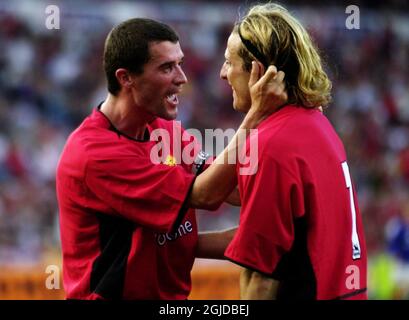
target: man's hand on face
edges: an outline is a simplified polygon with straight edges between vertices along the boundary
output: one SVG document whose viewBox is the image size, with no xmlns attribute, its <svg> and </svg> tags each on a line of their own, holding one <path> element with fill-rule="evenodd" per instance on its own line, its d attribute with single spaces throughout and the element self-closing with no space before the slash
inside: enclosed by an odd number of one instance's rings
<svg viewBox="0 0 409 320">
<path fill-rule="evenodd" d="M 287 102 L 288 98 L 284 79 L 285 75 L 283 71 L 277 71 L 277 69 L 274 65 L 270 65 L 264 74 L 264 66 L 259 62 L 253 60 L 251 73 L 249 81 L 249 87 L 252 103 L 250 111 L 262 120 L 266 118 L 280 107 Z"/>
</svg>

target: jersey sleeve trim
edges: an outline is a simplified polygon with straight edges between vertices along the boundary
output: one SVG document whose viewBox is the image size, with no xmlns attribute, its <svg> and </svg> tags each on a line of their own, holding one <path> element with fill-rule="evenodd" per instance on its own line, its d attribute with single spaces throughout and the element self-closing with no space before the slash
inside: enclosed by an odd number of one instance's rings
<svg viewBox="0 0 409 320">
<path fill-rule="evenodd" d="M 226 259 L 231 262 L 242 267 L 259 273 L 269 278 L 279 281 L 279 279 L 277 279 L 271 274 L 265 272 L 248 264 L 240 262 L 239 261 L 229 257 L 225 255 Z"/>
<path fill-rule="evenodd" d="M 171 233 L 175 232 L 179 226 L 186 215 L 189 209 L 188 203 L 188 199 L 192 191 L 194 182 L 195 182 L 196 176 L 192 179 L 189 189 L 179 211 L 178 215 L 175 220 L 173 224 L 171 229 Z"/>
</svg>

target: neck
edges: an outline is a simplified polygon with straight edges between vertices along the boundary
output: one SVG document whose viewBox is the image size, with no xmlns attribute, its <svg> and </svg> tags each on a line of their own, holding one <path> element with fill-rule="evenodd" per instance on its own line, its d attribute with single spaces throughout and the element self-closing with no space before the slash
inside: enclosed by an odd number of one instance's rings
<svg viewBox="0 0 409 320">
<path fill-rule="evenodd" d="M 147 124 L 152 120 L 152 117 L 139 111 L 142 109 L 135 105 L 129 97 L 123 96 L 119 92 L 118 96 L 114 96 L 109 93 L 106 99 L 101 106 L 100 111 L 104 113 L 106 117 L 110 120 L 117 130 L 127 135 L 138 140 L 143 140 Z"/>
</svg>

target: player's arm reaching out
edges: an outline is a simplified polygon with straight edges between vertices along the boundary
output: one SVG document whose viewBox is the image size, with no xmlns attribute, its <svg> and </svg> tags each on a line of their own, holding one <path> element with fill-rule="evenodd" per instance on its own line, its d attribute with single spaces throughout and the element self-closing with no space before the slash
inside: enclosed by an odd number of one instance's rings
<svg viewBox="0 0 409 320">
<path fill-rule="evenodd" d="M 234 188 L 232 192 L 228 196 L 225 201 L 231 205 L 236 206 L 241 206 L 241 203 L 239 191 L 237 187 L 235 188 Z"/>
<path fill-rule="evenodd" d="M 233 189 L 233 190 L 227 197 L 225 200 L 225 202 L 233 206 L 241 206 L 241 203 L 239 190 L 237 186 Z M 207 159 L 205 164 L 203 167 L 203 171 L 205 170 L 213 163 L 214 159 L 214 158 L 211 157 Z"/>
<path fill-rule="evenodd" d="M 239 139 L 239 134 L 248 134 L 250 129 L 255 129 L 258 125 L 262 121 L 287 101 L 287 94 L 284 81 L 284 73 L 281 71 L 277 72 L 276 66 L 270 66 L 262 76 L 263 68 L 259 62 L 253 62 L 249 83 L 249 87 L 252 103 L 251 107 L 233 138 L 225 149 L 205 171 L 197 177 L 193 185 L 191 192 L 188 197 L 188 203 L 189 207 L 213 210 L 219 207 L 220 205 L 233 190 L 237 184 L 236 169 L 236 165 L 227 160 L 231 157 L 237 157 L 239 151 L 240 151 L 245 139 Z"/>
<path fill-rule="evenodd" d="M 199 232 L 198 237 L 198 245 L 197 243 L 195 258 L 215 259 L 224 259 L 224 252 L 226 248 L 233 238 L 236 231 L 237 231 L 237 227 L 227 229 L 218 231 L 213 231 Z M 241 206 L 239 191 L 237 185 L 226 199 L 225 202 L 235 206 Z M 214 161 L 208 159 L 208 163 L 204 169 L 207 169 L 209 165 Z"/>
<path fill-rule="evenodd" d="M 276 299 L 279 282 L 256 271 L 245 268 L 241 271 L 240 278 L 240 298 L 243 300 L 274 300 Z"/>
<path fill-rule="evenodd" d="M 217 259 L 225 259 L 224 252 L 226 248 L 233 238 L 236 231 L 237 227 L 219 231 L 200 232 L 198 236 L 198 242 L 196 250 L 196 258 Z"/>
</svg>

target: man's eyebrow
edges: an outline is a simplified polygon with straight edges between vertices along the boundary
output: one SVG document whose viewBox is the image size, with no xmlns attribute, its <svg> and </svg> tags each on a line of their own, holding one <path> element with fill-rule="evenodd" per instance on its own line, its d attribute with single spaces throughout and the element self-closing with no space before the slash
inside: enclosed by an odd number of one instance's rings
<svg viewBox="0 0 409 320">
<path fill-rule="evenodd" d="M 174 60 L 166 61 L 160 64 L 159 67 L 165 67 L 173 65 L 180 63 L 184 61 L 184 56 L 182 57 L 178 60 Z"/>
<path fill-rule="evenodd" d="M 172 65 L 176 62 L 174 61 L 167 61 L 162 63 L 158 66 L 160 67 Z"/>
</svg>

